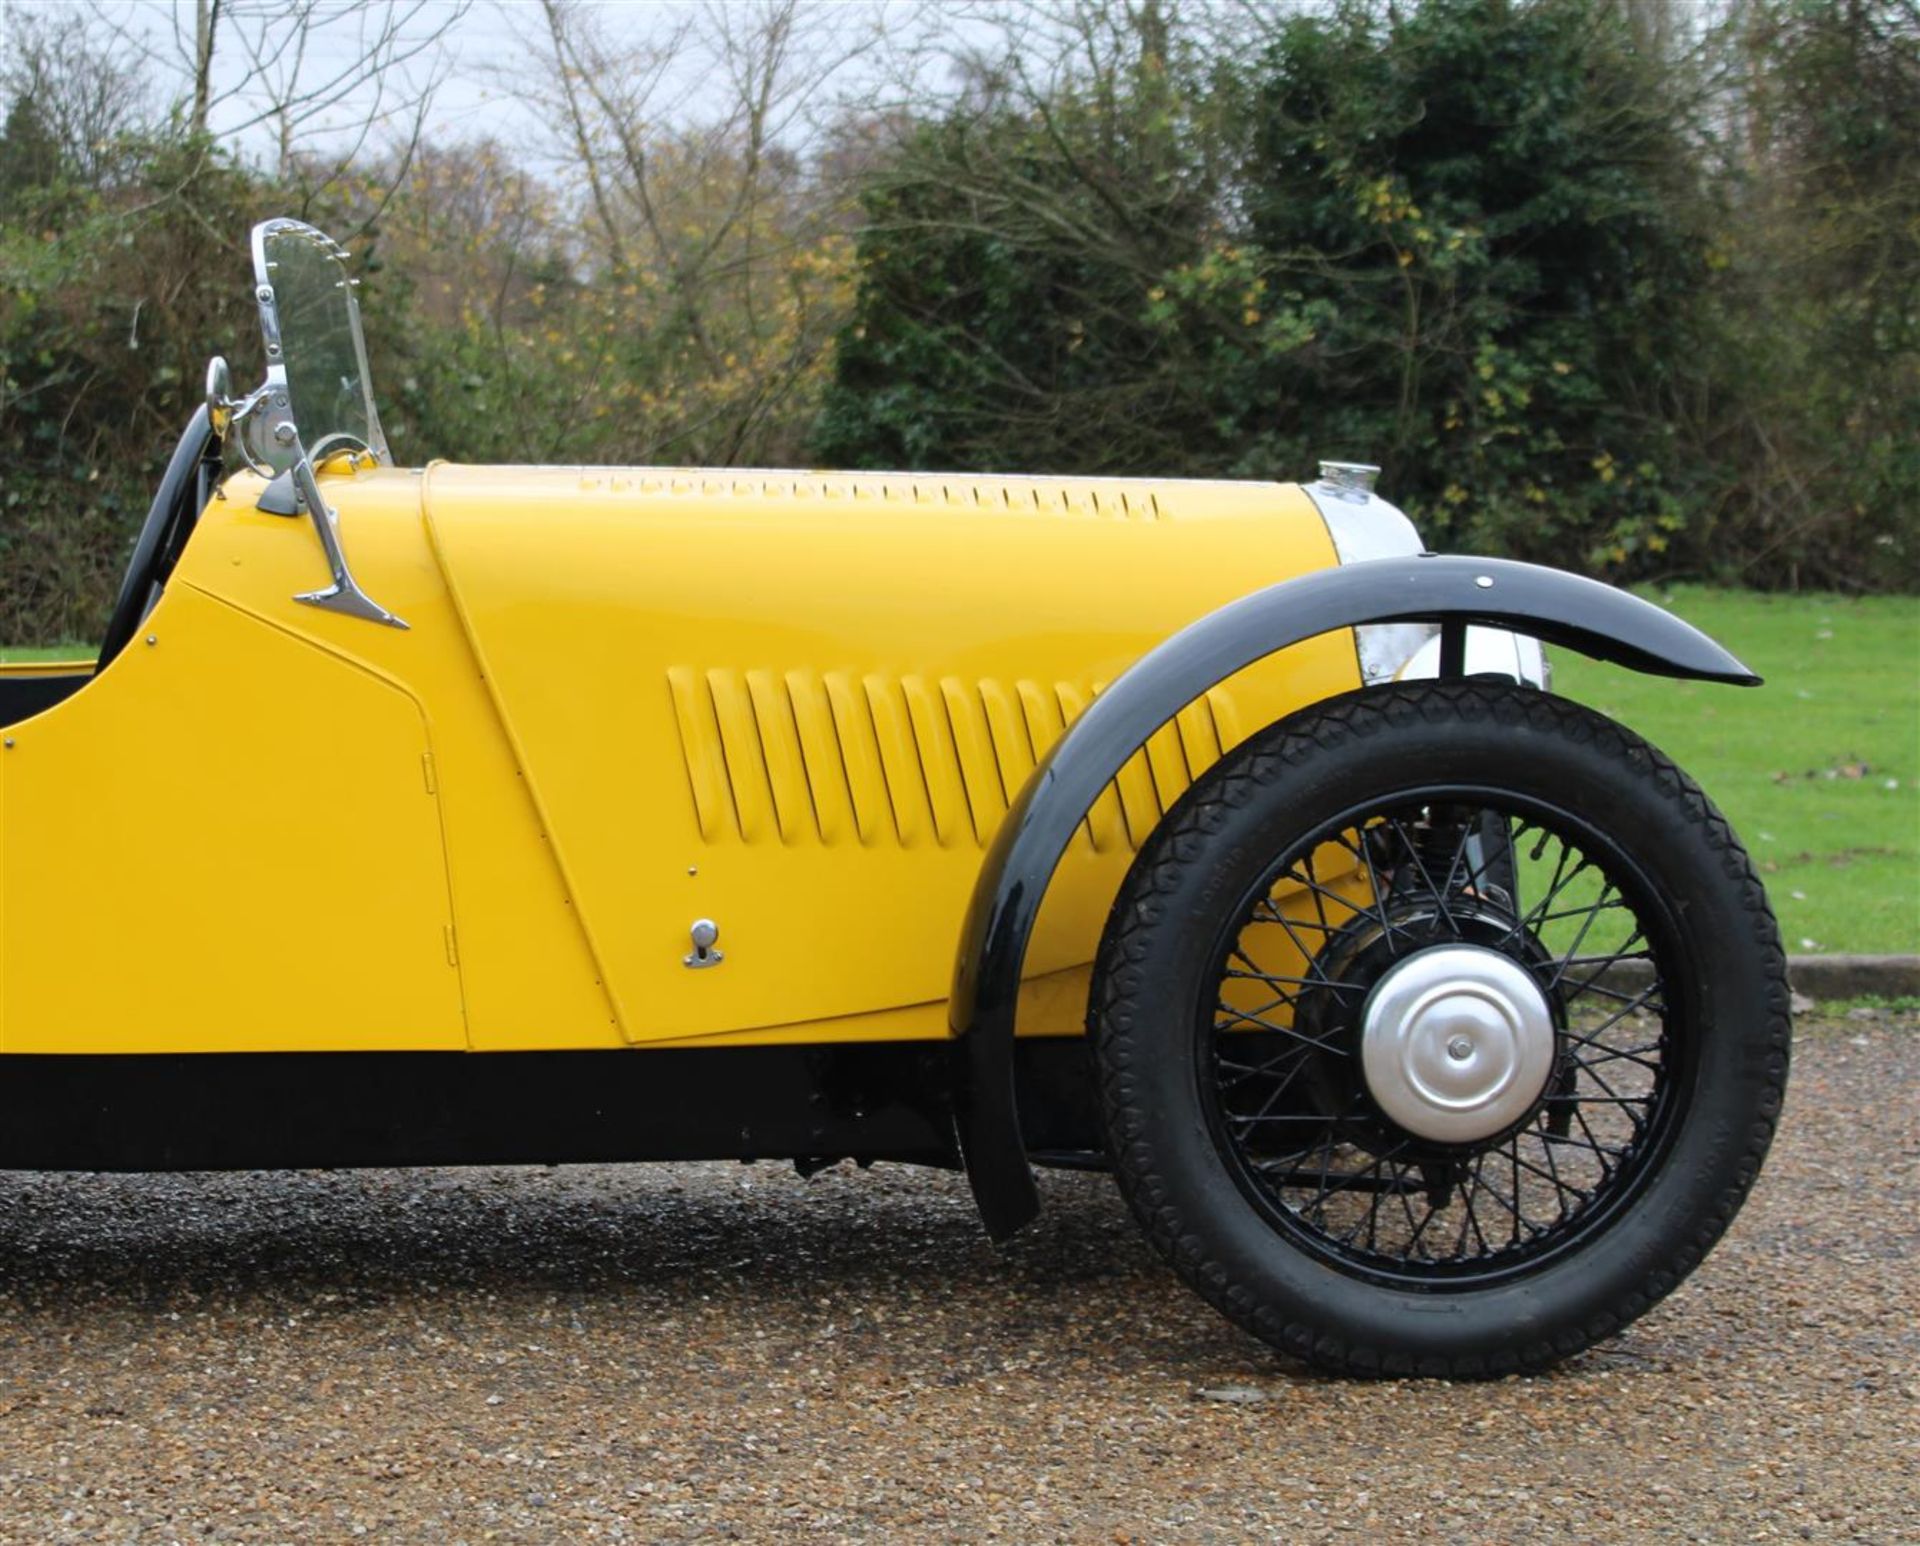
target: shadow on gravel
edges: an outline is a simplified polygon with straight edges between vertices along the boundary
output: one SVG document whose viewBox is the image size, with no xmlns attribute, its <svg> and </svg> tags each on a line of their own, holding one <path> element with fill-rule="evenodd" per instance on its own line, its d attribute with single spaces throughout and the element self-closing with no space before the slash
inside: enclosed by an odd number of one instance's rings
<svg viewBox="0 0 1920 1546">
<path fill-rule="evenodd" d="M 333 1328 L 347 1350 L 417 1337 L 425 1326 L 455 1337 L 528 1338 L 556 1320 L 637 1358 L 679 1359 L 690 1332 L 737 1357 L 779 1344 L 835 1369 L 883 1356 L 942 1385 L 988 1376 L 1027 1356 L 1198 1380 L 1295 1373 L 1200 1302 L 1154 1258 L 1106 1176 L 1043 1174 L 1043 1217 L 1004 1250 L 987 1243 L 960 1177 L 893 1166 L 861 1174 L 848 1165 L 805 1181 L 774 1167 L 714 1164 L 129 1176 L 0 1173 L 0 1347 L 165 1345 L 187 1324 L 217 1326 L 221 1345 L 250 1346 L 269 1327 Z"/>
<path fill-rule="evenodd" d="M 152 1307 L 177 1295 L 304 1300 L 317 1290 L 368 1300 L 426 1290 L 684 1292 L 689 1288 L 771 1301 L 841 1290 L 880 1295 L 939 1276 L 1081 1294 L 1090 1283 L 1157 1274 L 1157 1267 L 1105 1176 L 1044 1176 L 1042 1219 L 1003 1251 L 987 1244 L 959 1177 L 898 1167 L 859 1173 L 849 1164 L 806 1181 L 772 1165 L 705 1164 L 152 1175 L 0 1174 L 0 1293 L 22 1308 L 80 1298 Z"/>
</svg>

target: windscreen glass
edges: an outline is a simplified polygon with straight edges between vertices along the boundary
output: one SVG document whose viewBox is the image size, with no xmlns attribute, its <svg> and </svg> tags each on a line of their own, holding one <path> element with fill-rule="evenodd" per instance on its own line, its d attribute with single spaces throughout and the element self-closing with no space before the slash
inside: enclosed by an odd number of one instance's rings
<svg viewBox="0 0 1920 1546">
<path fill-rule="evenodd" d="M 301 443 L 316 462 L 337 450 L 364 449 L 386 454 L 374 407 L 358 313 L 346 264 L 334 244 L 317 230 L 290 222 L 274 222 L 257 233 L 256 260 L 264 269 L 259 281 L 271 286 L 292 417 Z M 275 447 L 268 454 L 283 464 L 291 462 L 291 451 Z"/>
</svg>

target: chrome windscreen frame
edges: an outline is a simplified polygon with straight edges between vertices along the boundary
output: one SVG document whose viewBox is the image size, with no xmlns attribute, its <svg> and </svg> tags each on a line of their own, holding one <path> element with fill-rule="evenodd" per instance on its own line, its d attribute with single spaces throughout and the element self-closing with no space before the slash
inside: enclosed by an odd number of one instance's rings
<svg viewBox="0 0 1920 1546">
<path fill-rule="evenodd" d="M 368 596 L 354 578 L 339 538 L 337 513 L 326 504 L 309 451 L 299 431 L 291 402 L 283 336 L 266 241 L 274 235 L 292 234 L 314 243 L 339 264 L 369 432 L 356 449 L 384 463 L 391 458 L 371 396 L 369 367 L 353 281 L 346 273 L 347 250 L 314 227 L 291 219 L 272 219 L 254 227 L 251 238 L 256 298 L 266 358 L 266 380 L 248 399 L 249 411 L 235 416 L 242 423 L 243 453 L 257 466 L 277 467 L 289 482 L 295 510 L 303 510 L 311 520 L 328 563 L 332 583 L 324 589 L 296 594 L 295 601 L 404 630 L 409 625 Z"/>
</svg>

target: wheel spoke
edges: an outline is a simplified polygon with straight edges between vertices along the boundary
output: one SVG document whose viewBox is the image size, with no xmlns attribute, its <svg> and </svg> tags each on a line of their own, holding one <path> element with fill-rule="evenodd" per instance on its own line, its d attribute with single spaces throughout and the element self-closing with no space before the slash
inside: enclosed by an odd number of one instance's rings
<svg viewBox="0 0 1920 1546">
<path fill-rule="evenodd" d="M 1662 940 L 1608 853 L 1533 811 L 1508 808 L 1484 795 L 1437 794 L 1368 805 L 1299 838 L 1249 894 L 1218 968 L 1210 1084 L 1224 1139 L 1276 1219 L 1334 1260 L 1466 1279 L 1531 1257 L 1585 1231 L 1629 1176 L 1637 1175 L 1669 1086 L 1675 1026 L 1661 964 Z M 1370 1096 L 1360 1054 L 1373 986 L 1415 952 L 1440 946 L 1501 954 L 1523 966 L 1547 1002 L 1556 1053 L 1545 1087 L 1520 1124 L 1451 1150 L 1400 1128 Z"/>
<path fill-rule="evenodd" d="M 1561 1177 L 1553 1158 L 1552 1144 L 1543 1144 L 1542 1152 L 1547 1162 L 1545 1169 L 1522 1157 L 1517 1139 L 1511 1151 L 1515 1166 L 1554 1186 L 1558 1194 L 1571 1195 L 1583 1202 L 1588 1201 L 1592 1193 L 1570 1184 Z M 1561 1217 L 1565 1214 L 1564 1199 L 1560 1204 Z M 1539 1134 L 1530 1132 L 1528 1136 L 1538 1138 Z"/>
<path fill-rule="evenodd" d="M 1314 988 L 1364 999 L 1367 990 L 1364 984 L 1344 983 L 1322 978 L 1304 978 L 1240 968 L 1230 968 L 1222 974 L 1227 979 L 1260 981 L 1272 987 L 1287 989 Z"/>
<path fill-rule="evenodd" d="M 1393 824 L 1406 854 L 1424 885 L 1434 905 L 1437 916 L 1444 916 L 1457 938 L 1460 925 L 1447 905 L 1448 896 L 1437 887 L 1419 850 L 1419 845 L 1407 836 L 1404 828 L 1395 820 Z"/>
<path fill-rule="evenodd" d="M 1259 1110 L 1249 1117 L 1243 1116 L 1229 1117 L 1237 1123 L 1248 1124 L 1272 1118 L 1273 1108 L 1292 1085 L 1300 1069 L 1306 1065 L 1303 1057 L 1284 1077 L 1278 1079 Z"/>
<path fill-rule="evenodd" d="M 1344 832 L 1334 834 L 1331 841 L 1351 853 L 1359 860 L 1366 871 L 1369 895 L 1373 900 L 1368 914 L 1379 926 L 1391 950 L 1394 937 L 1394 925 L 1384 902 L 1386 891 L 1366 836 L 1366 830 L 1357 831 L 1357 839 Z"/>
</svg>

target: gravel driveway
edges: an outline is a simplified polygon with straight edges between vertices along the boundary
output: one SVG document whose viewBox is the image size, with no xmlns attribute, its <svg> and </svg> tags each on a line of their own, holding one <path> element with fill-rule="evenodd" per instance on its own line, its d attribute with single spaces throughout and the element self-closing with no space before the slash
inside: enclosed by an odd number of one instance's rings
<svg viewBox="0 0 1920 1546">
<path fill-rule="evenodd" d="M 797 1179 L 788 1169 L 720 1165 L 170 1177 L 0 1176 L 0 1540 L 673 1540 L 711 1538 L 1309 1541 L 1390 1534 L 1474 1543 L 1530 1537 L 1920 1540 L 1920 1016 L 1856 1015 L 1803 1027 L 1786 1123 L 1760 1187 L 1728 1240 L 1682 1291 L 1621 1337 L 1548 1376 L 1480 1386 L 1341 1384 L 1303 1376 L 1215 1317 L 1151 1259 L 1104 1176 L 1048 1177 L 1044 1221 L 1002 1254 L 984 1244 L 958 1178 L 898 1169 Z"/>
</svg>

